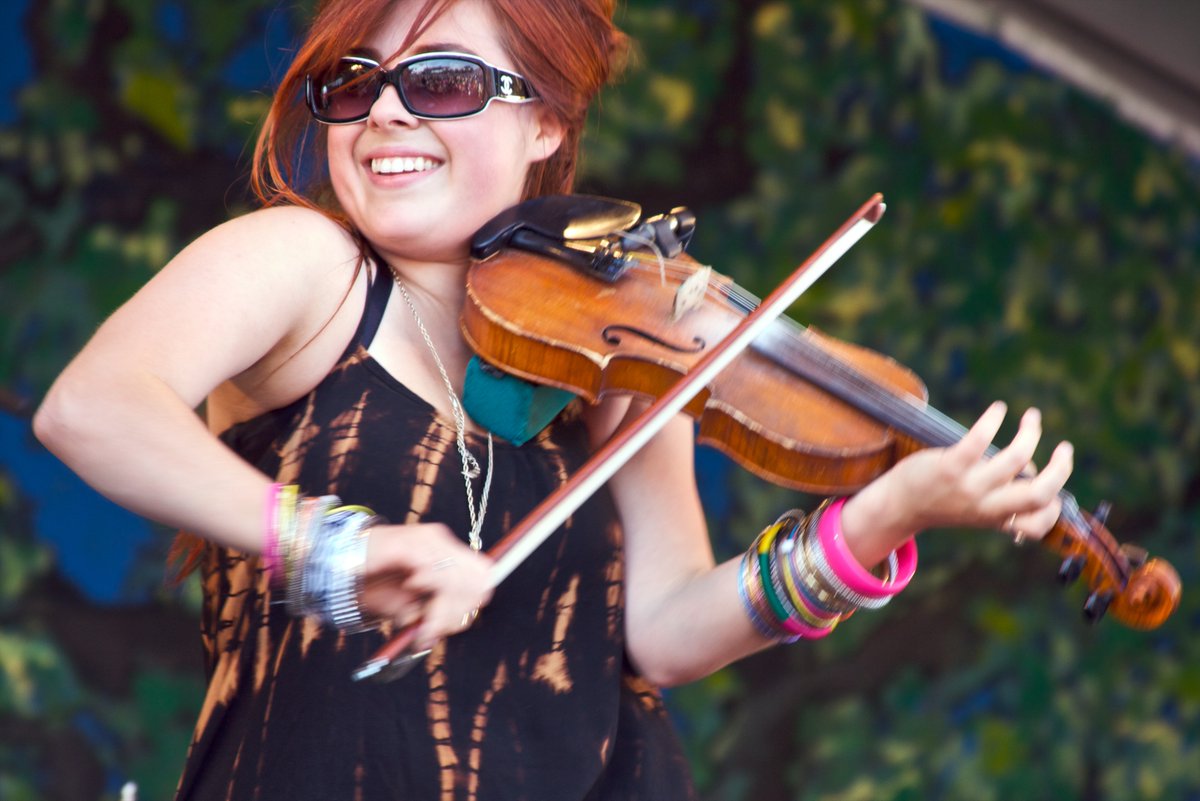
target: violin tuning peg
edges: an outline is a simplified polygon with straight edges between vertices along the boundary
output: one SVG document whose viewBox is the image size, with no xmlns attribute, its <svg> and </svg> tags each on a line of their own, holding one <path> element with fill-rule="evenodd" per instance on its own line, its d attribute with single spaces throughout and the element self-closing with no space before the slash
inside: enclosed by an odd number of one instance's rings
<svg viewBox="0 0 1200 801">
<path fill-rule="evenodd" d="M 1101 501 L 1093 515 L 1100 525 L 1106 525 L 1107 520 L 1112 508 L 1112 504 L 1107 501 Z"/>
<path fill-rule="evenodd" d="M 1085 602 L 1083 610 L 1085 619 L 1090 623 L 1096 623 L 1104 616 L 1113 598 L 1113 594 L 1109 592 L 1101 592 L 1097 591 L 1090 594 Z"/>
<path fill-rule="evenodd" d="M 1062 563 L 1058 572 L 1058 577 L 1061 583 L 1068 585 L 1072 583 L 1078 579 L 1082 572 L 1085 562 L 1084 558 L 1078 555 L 1074 555 L 1066 558 Z"/>
</svg>

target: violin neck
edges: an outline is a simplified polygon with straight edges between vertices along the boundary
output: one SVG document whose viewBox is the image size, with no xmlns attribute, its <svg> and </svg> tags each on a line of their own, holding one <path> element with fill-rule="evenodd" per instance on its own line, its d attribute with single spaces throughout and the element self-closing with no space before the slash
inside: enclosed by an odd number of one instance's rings
<svg viewBox="0 0 1200 801">
<path fill-rule="evenodd" d="M 967 434 L 967 428 L 927 403 L 924 399 L 885 387 L 821 345 L 818 340 L 806 335 L 805 327 L 787 318 L 781 318 L 752 344 L 752 349 L 877 421 L 886 425 L 925 447 L 949 447 L 960 441 Z M 1074 496 L 1064 489 L 1058 493 L 1062 503 L 1062 521 L 1076 530 L 1088 531 L 1089 526 Z M 993 458 L 1000 450 L 994 445 L 989 445 L 985 453 L 986 458 Z"/>
</svg>

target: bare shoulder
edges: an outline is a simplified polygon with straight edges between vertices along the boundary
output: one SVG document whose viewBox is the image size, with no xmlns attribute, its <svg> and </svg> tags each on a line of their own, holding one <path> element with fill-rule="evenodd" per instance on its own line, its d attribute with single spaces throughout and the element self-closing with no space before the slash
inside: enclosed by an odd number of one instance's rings
<svg viewBox="0 0 1200 801">
<path fill-rule="evenodd" d="M 336 222 L 317 211 L 299 207 L 278 207 L 254 211 L 230 220 L 206 232 L 182 250 L 151 283 L 150 292 L 164 295 L 172 309 L 188 308 L 195 314 L 208 316 L 210 324 L 220 324 L 221 318 L 268 349 L 287 346 L 288 340 L 306 337 L 335 313 L 359 272 L 360 252 L 350 234 Z"/>
<path fill-rule="evenodd" d="M 210 395 L 210 413 L 236 419 L 287 403 L 308 391 L 331 369 L 357 327 L 365 297 L 367 275 L 357 243 L 343 227 L 319 212 L 300 207 L 276 207 L 245 214 L 211 230 L 180 255 L 181 260 L 190 258 L 189 252 L 195 247 L 202 270 L 215 270 L 217 283 L 224 287 L 224 302 L 251 320 L 247 328 L 263 349 Z"/>
<path fill-rule="evenodd" d="M 285 403 L 319 381 L 351 338 L 360 315 L 367 284 L 358 246 L 347 230 L 319 212 L 299 207 L 279 207 L 250 212 L 214 227 L 188 245 L 106 323 L 93 351 L 115 357 L 120 352 L 146 366 L 194 406 L 208 395 L 234 399 L 231 408 L 255 410 Z"/>
<path fill-rule="evenodd" d="M 186 248 L 179 256 L 184 257 L 197 253 L 205 262 L 218 266 L 229 261 L 215 261 L 213 257 L 254 262 L 260 267 L 255 272 L 281 270 L 327 272 L 330 267 L 357 257 L 358 249 L 347 231 L 327 216 L 314 210 L 296 206 L 282 206 L 257 210 L 232 219 L 207 232 Z"/>
</svg>

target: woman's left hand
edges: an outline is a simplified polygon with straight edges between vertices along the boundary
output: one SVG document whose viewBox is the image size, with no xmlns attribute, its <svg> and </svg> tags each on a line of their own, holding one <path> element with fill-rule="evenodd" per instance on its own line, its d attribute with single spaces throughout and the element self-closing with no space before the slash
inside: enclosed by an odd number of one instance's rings
<svg viewBox="0 0 1200 801">
<path fill-rule="evenodd" d="M 950 447 L 920 451 L 899 462 L 893 471 L 900 508 L 906 508 L 916 530 L 937 526 L 965 526 L 993 528 L 1039 540 L 1053 527 L 1061 511 L 1060 492 L 1072 471 L 1073 447 L 1065 441 L 1057 446 L 1045 468 L 1039 473 L 1031 460 L 1042 435 L 1041 415 L 1038 409 L 1029 409 L 1022 416 L 1018 431 L 1011 442 L 990 458 L 985 455 L 1007 413 L 1004 403 L 993 403 L 958 443 Z"/>
<path fill-rule="evenodd" d="M 923 449 L 900 460 L 893 468 L 849 500 L 842 516 L 848 543 L 865 564 L 873 564 L 908 536 L 927 528 L 959 526 L 1000 529 L 1020 539 L 1040 539 L 1053 527 L 1061 511 L 1060 493 L 1073 468 L 1073 448 L 1068 442 L 1058 444 L 1044 470 L 1038 472 L 1031 461 L 1042 435 L 1041 416 L 1037 408 L 1025 411 L 1014 439 L 989 458 L 986 454 L 1005 417 L 1007 407 L 998 401 L 987 409 L 959 442 L 949 447 Z"/>
</svg>

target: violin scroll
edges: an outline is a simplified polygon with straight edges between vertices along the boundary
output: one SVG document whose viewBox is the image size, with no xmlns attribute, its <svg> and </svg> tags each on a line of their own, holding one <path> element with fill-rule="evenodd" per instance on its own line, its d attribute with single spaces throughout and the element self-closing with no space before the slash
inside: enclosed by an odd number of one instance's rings
<svg viewBox="0 0 1200 801">
<path fill-rule="evenodd" d="M 1149 558 L 1145 549 L 1129 544 L 1118 544 L 1105 525 L 1109 506 L 1103 503 L 1094 515 L 1081 511 L 1073 497 L 1063 492 L 1063 513 L 1055 527 L 1042 542 L 1047 547 L 1060 553 L 1064 558 L 1058 572 L 1059 579 L 1068 584 L 1084 577 L 1089 591 L 1082 611 L 1086 620 L 1097 623 L 1108 612 L 1123 624 L 1136 629 L 1147 630 L 1156 628 L 1166 621 L 1179 605 L 1182 589 L 1180 577 L 1174 568 L 1165 560 Z"/>
<path fill-rule="evenodd" d="M 1166 561 L 1159 559 L 1150 559 L 1133 570 L 1123 591 L 1114 598 L 1110 610 L 1117 619 L 1132 628 L 1148 630 L 1159 627 L 1178 606 L 1181 595 L 1181 580 L 1176 570 Z"/>
</svg>

